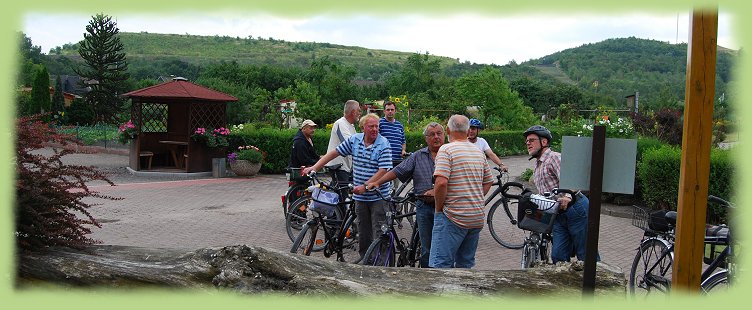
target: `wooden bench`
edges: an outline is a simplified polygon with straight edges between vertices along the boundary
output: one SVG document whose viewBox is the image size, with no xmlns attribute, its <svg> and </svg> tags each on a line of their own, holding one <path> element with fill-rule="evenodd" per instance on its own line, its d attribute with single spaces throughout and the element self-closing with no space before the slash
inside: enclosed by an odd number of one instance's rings
<svg viewBox="0 0 752 310">
<path fill-rule="evenodd" d="M 144 157 L 148 158 L 147 159 L 147 170 L 151 170 L 152 162 L 152 160 L 154 153 L 150 151 L 143 151 L 139 153 L 139 158 Z"/>
</svg>

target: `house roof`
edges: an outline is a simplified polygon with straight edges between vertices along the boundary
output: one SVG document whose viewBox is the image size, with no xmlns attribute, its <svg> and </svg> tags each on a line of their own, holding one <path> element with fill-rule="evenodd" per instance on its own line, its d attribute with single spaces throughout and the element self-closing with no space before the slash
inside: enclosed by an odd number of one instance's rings
<svg viewBox="0 0 752 310">
<path fill-rule="evenodd" d="M 236 97 L 217 91 L 180 79 L 175 80 L 133 91 L 123 94 L 123 96 L 134 98 L 149 99 L 194 99 L 198 100 L 223 102 L 238 101 Z"/>
</svg>

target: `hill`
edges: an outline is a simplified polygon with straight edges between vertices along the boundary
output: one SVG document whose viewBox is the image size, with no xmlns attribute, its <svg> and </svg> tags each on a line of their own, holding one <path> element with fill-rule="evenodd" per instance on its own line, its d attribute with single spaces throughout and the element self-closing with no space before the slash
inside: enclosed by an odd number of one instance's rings
<svg viewBox="0 0 752 310">
<path fill-rule="evenodd" d="M 495 67 L 500 68 L 510 84 L 536 112 L 542 113 L 563 103 L 577 103 L 581 107 L 604 106 L 624 107 L 625 97 L 639 92 L 640 106 L 679 104 L 683 101 L 685 84 L 687 44 L 673 44 L 659 41 L 631 37 L 610 39 L 600 42 L 586 44 L 518 64 L 514 63 Z M 387 77 L 400 70 L 411 53 L 383 50 L 316 42 L 291 42 L 269 38 L 243 38 L 223 36 L 206 36 L 123 32 L 120 36 L 128 57 L 130 75 L 137 80 L 162 76 L 179 75 L 194 81 L 207 65 L 224 61 L 245 64 L 306 68 L 318 57 L 329 56 L 344 65 L 355 67 L 357 80 L 385 81 Z M 45 63 L 51 74 L 72 74 L 71 64 L 80 60 L 76 42 L 52 50 Z M 738 51 L 718 47 L 716 98 L 726 93 L 732 77 L 731 73 Z M 430 59 L 438 61 L 443 75 L 453 79 L 486 66 L 441 56 L 429 55 Z"/>
<path fill-rule="evenodd" d="M 143 68 L 149 67 L 154 68 L 155 64 L 183 63 L 194 66 L 204 66 L 222 61 L 233 61 L 243 64 L 293 66 L 304 68 L 309 66 L 313 59 L 327 55 L 338 60 L 343 64 L 355 67 L 358 73 L 356 78 L 366 80 L 378 80 L 386 73 L 396 70 L 412 53 L 374 49 L 325 43 L 309 42 L 292 42 L 270 38 L 244 38 L 224 36 L 205 36 L 172 34 L 138 33 L 120 32 L 120 38 L 126 51 L 134 79 L 146 78 L 148 74 L 140 74 Z M 78 43 L 73 43 L 54 49 L 49 54 L 63 56 L 72 61 L 78 61 Z M 431 55 L 431 59 L 436 59 L 444 66 L 459 63 L 457 59 Z M 167 76 L 177 72 L 166 73 Z"/>
</svg>

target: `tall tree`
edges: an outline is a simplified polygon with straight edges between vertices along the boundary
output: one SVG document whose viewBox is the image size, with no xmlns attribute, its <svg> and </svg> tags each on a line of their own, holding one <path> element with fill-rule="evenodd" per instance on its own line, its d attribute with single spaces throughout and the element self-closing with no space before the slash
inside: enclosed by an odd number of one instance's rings
<svg viewBox="0 0 752 310">
<path fill-rule="evenodd" d="M 122 109 L 123 101 L 119 96 L 127 90 L 127 81 L 129 77 L 127 70 L 128 66 L 123 46 L 118 36 L 119 32 L 116 23 L 108 15 L 96 14 L 86 27 L 86 32 L 79 48 L 79 54 L 86 63 L 82 66 L 78 67 L 73 70 L 83 78 L 91 89 L 85 96 L 86 103 L 92 106 L 97 120 L 111 122 L 115 121 L 116 114 Z"/>
<path fill-rule="evenodd" d="M 532 110 L 529 106 L 524 105 L 522 100 L 517 93 L 510 88 L 509 84 L 498 69 L 488 66 L 474 73 L 467 74 L 458 79 L 456 83 L 456 94 L 458 101 L 463 103 L 468 106 L 479 106 L 484 123 L 488 124 L 489 118 L 494 117 L 500 121 L 500 124 L 493 124 L 504 129 L 515 129 L 524 128 L 534 121 Z"/>
<path fill-rule="evenodd" d="M 43 67 L 35 76 L 31 97 L 31 103 L 27 112 L 27 114 L 35 114 L 39 113 L 50 112 L 51 108 L 51 99 L 49 91 L 50 88 L 49 75 L 46 68 Z"/>
<path fill-rule="evenodd" d="M 56 80 L 54 92 L 52 99 L 52 107 L 51 111 L 54 113 L 52 117 L 58 120 L 58 122 L 62 122 L 62 117 L 64 116 L 65 102 L 63 91 L 63 87 L 61 78 L 58 74 Z"/>
<path fill-rule="evenodd" d="M 34 46 L 30 38 L 26 36 L 23 32 L 19 32 L 19 53 L 20 59 L 19 70 L 17 78 L 17 84 L 23 86 L 32 86 L 36 73 L 39 69 L 42 60 L 41 47 L 37 46 Z"/>
</svg>

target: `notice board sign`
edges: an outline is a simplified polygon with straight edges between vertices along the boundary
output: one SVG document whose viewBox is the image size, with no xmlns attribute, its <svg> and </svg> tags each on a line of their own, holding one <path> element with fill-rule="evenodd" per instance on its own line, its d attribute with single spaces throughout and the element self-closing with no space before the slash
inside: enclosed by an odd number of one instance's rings
<svg viewBox="0 0 752 310">
<path fill-rule="evenodd" d="M 637 139 L 607 138 L 605 144 L 602 192 L 614 193 L 633 194 L 636 165 Z M 592 137 L 582 137 L 564 136 L 562 140 L 562 153 L 560 179 L 560 188 L 576 190 L 588 190 L 590 186 L 590 171 L 592 156 Z"/>
</svg>

